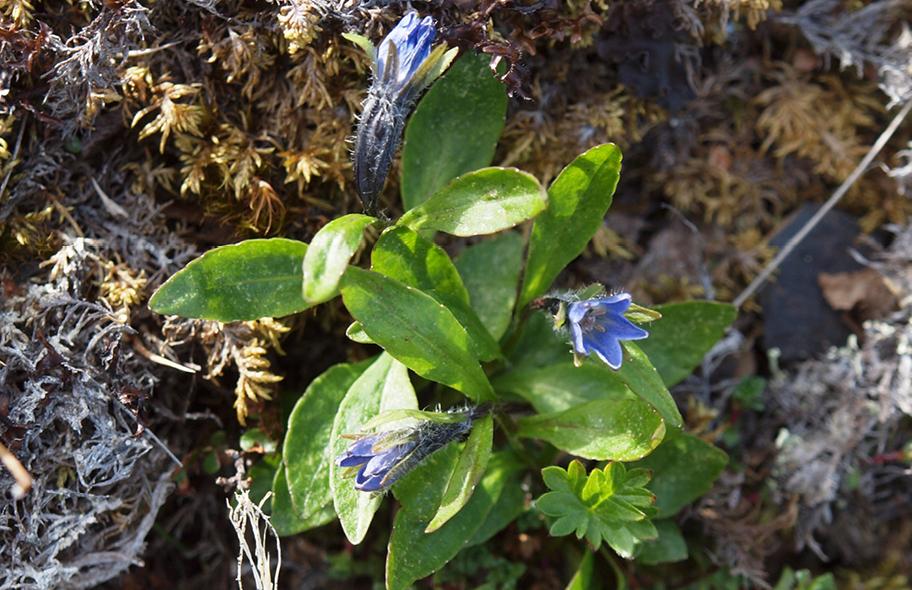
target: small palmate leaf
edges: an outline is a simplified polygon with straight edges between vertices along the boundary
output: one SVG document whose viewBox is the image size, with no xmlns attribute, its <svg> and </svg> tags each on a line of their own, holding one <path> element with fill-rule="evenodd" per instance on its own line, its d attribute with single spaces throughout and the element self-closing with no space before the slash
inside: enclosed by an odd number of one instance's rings
<svg viewBox="0 0 912 590">
<path fill-rule="evenodd" d="M 414 229 L 435 230 L 462 237 L 494 233 L 514 226 L 538 215 L 547 205 L 547 195 L 537 179 L 529 174 L 513 168 L 491 167 L 467 173 L 457 178 L 439 190 L 428 200 L 403 215 L 397 223 Z"/>
<path fill-rule="evenodd" d="M 254 320 L 265 317 L 283 317 L 306 309 L 311 305 L 302 298 L 301 287 L 303 278 L 302 265 L 307 249 L 307 243 L 281 238 L 247 240 L 236 244 L 218 247 L 205 253 L 169 278 L 151 297 L 148 307 L 156 313 L 225 322 Z"/>
<path fill-rule="evenodd" d="M 600 469 L 595 469 L 587 476 L 581 463 L 574 459 L 566 470 L 556 466 L 546 467 L 542 472 L 545 483 L 551 490 L 537 499 L 535 505 L 541 512 L 553 519 L 550 531 L 551 536 L 563 536 L 574 532 L 579 539 L 584 538 L 596 550 L 603 540 L 622 557 L 631 558 L 637 542 L 656 538 L 657 532 L 650 519 L 655 513 L 653 506 L 655 497 L 643 486 L 650 480 L 648 471 L 641 469 L 628 470 L 622 463 L 613 462 Z"/>
</svg>

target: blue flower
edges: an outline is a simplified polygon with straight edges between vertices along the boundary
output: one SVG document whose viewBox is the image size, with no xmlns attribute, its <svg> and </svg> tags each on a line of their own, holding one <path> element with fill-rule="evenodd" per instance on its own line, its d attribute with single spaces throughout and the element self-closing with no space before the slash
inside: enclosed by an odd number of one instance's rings
<svg viewBox="0 0 912 590">
<path fill-rule="evenodd" d="M 440 414 L 425 413 L 430 416 L 436 415 L 436 419 L 421 420 L 414 426 L 359 436 L 336 460 L 338 467 L 359 468 L 355 477 L 355 489 L 366 492 L 381 492 L 386 490 L 425 459 L 451 442 L 464 439 L 471 430 L 474 419 L 483 414 L 483 410 L 476 408 L 468 408 Z"/>
<path fill-rule="evenodd" d="M 609 296 L 568 303 L 567 316 L 575 359 L 578 365 L 579 356 L 588 356 L 593 352 L 612 369 L 619 369 L 622 363 L 623 353 L 620 340 L 638 340 L 648 337 L 648 332 L 635 325 L 624 316 L 631 303 L 631 294 L 622 292 Z"/>
<path fill-rule="evenodd" d="M 433 42 L 436 36 L 435 23 L 430 15 L 419 21 L 417 13 L 412 11 L 403 17 L 393 30 L 382 41 L 375 54 L 375 77 L 388 83 L 394 83 L 399 91 L 414 77 L 419 68 L 430 55 Z"/>
<path fill-rule="evenodd" d="M 394 431 L 365 436 L 353 442 L 337 460 L 337 464 L 342 467 L 360 467 L 355 478 L 355 488 L 361 491 L 372 492 L 388 488 L 407 471 L 403 469 L 393 470 L 396 465 L 402 463 L 417 446 L 419 441 L 396 435 L 403 434 L 409 435 L 411 431 Z M 397 439 L 403 442 L 392 442 Z"/>
</svg>

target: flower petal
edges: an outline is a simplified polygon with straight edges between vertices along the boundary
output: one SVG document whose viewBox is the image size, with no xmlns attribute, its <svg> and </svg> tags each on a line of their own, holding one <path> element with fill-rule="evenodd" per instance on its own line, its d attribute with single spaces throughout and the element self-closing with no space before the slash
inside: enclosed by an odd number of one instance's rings
<svg viewBox="0 0 912 590">
<path fill-rule="evenodd" d="M 617 337 L 609 333 L 604 333 L 596 335 L 591 334 L 586 337 L 585 342 L 588 348 L 596 352 L 597 356 L 611 368 L 617 370 L 622 365 L 623 354 L 620 342 Z"/>
<path fill-rule="evenodd" d="M 364 476 L 370 476 L 385 473 L 405 455 L 415 447 L 416 443 L 412 441 L 392 448 L 382 454 L 375 456 L 369 460 L 364 470 Z"/>
<path fill-rule="evenodd" d="M 606 330 L 622 340 L 638 340 L 648 338 L 649 332 L 634 324 L 626 318 L 622 316 L 611 316 L 602 323 Z"/>
<path fill-rule="evenodd" d="M 352 467 L 360 465 L 365 464 L 373 457 L 369 456 L 349 455 L 341 455 L 337 460 L 337 465 L 341 467 Z"/>
</svg>

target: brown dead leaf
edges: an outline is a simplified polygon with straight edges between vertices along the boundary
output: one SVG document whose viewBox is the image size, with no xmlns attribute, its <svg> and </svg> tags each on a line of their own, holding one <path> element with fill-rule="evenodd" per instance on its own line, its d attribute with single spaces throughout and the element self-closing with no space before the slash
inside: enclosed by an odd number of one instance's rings
<svg viewBox="0 0 912 590">
<path fill-rule="evenodd" d="M 817 278 L 825 299 L 834 310 L 853 312 L 860 321 L 882 317 L 897 308 L 898 302 L 897 288 L 877 270 L 872 268 L 866 268 L 858 271 L 839 273 L 820 273 Z"/>
</svg>

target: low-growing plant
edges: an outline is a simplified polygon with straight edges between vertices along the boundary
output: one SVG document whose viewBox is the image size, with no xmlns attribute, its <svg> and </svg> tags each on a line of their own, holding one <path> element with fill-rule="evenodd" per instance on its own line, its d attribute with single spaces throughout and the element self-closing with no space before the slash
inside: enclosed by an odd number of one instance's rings
<svg viewBox="0 0 912 590">
<path fill-rule="evenodd" d="M 149 306 L 159 313 L 230 322 L 291 315 L 340 297 L 353 320 L 346 333 L 351 340 L 379 349 L 379 354 L 363 362 L 336 364 L 314 379 L 292 410 L 273 483 L 272 523 L 281 535 L 295 534 L 338 520 L 350 543 L 360 544 L 388 490 L 399 504 L 391 530 L 386 565 L 386 587 L 397 590 L 434 573 L 463 550 L 489 540 L 525 511 L 528 489 L 538 496 L 533 503 L 554 537 L 573 534 L 594 550 L 605 544 L 621 556 L 651 564 L 685 559 L 688 549 L 673 518 L 680 509 L 707 491 L 728 460 L 722 451 L 682 430 L 683 420 L 668 389 L 691 373 L 736 315 L 733 306 L 696 300 L 648 309 L 634 304 L 629 294 L 595 285 L 577 291 L 552 291 L 554 281 L 601 227 L 621 172 L 621 152 L 613 143 L 595 146 L 569 163 L 546 190 L 535 177 L 516 169 L 489 166 L 504 123 L 507 95 L 481 55 L 462 55 L 431 88 L 408 119 L 417 95 L 445 70 L 455 54 L 441 45 L 433 48 L 433 23 L 409 14 L 376 50 L 363 38 L 354 39 L 375 54 L 374 82 L 357 132 L 354 167 L 365 210 L 332 220 L 308 243 L 282 238 L 250 240 L 211 250 L 171 277 L 154 295 Z M 378 200 L 406 120 L 400 184 L 404 214 L 393 220 L 378 212 Z M 438 233 L 459 237 L 490 236 L 467 244 L 455 260 L 434 239 Z M 369 269 L 352 263 L 356 252 L 369 248 Z"/>
</svg>

